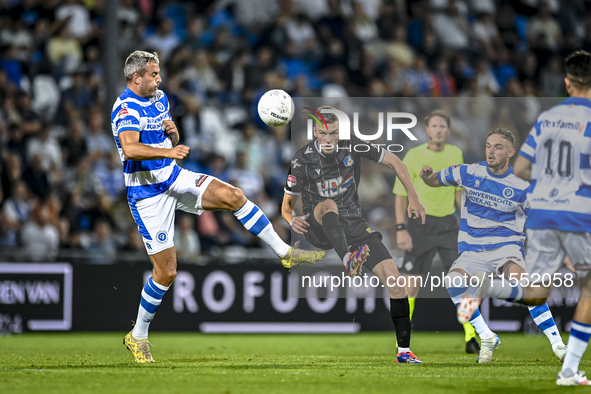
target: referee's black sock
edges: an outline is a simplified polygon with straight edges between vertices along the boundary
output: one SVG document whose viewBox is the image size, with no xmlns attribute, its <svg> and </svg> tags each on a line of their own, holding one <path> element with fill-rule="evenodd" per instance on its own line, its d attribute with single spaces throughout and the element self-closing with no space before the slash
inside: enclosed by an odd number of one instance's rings
<svg viewBox="0 0 591 394">
<path fill-rule="evenodd" d="M 348 252 L 348 247 L 345 232 L 343 228 L 340 224 L 339 217 L 337 213 L 332 211 L 325 214 L 322 218 L 322 228 L 325 235 L 326 235 L 332 246 L 342 260 Z"/>
<path fill-rule="evenodd" d="M 408 300 L 408 296 L 401 299 L 390 299 L 390 311 L 392 320 L 394 324 L 397 338 L 398 348 L 409 348 L 410 346 L 411 329 L 410 312 Z"/>
</svg>

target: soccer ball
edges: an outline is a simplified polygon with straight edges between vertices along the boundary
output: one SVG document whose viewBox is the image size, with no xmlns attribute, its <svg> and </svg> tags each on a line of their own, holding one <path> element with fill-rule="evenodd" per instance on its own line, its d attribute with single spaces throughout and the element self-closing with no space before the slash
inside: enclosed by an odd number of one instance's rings
<svg viewBox="0 0 591 394">
<path fill-rule="evenodd" d="M 274 89 L 266 92 L 260 99 L 258 103 L 258 114 L 265 124 L 274 127 L 282 126 L 290 122 L 294 116 L 295 106 L 293 100 L 289 94 L 282 90 L 278 89 Z"/>
</svg>

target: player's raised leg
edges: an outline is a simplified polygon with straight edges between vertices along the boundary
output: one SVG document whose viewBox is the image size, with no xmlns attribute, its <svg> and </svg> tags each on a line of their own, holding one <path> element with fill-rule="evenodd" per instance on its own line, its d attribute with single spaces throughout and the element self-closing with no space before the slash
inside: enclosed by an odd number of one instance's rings
<svg viewBox="0 0 591 394">
<path fill-rule="evenodd" d="M 258 206 L 246 198 L 240 189 L 217 179 L 213 179 L 203 194 L 202 201 L 202 208 L 208 210 L 229 210 L 233 212 L 235 216 L 249 232 L 258 237 L 273 249 L 276 254 L 281 258 L 282 263 L 287 269 L 303 263 L 310 264 L 322 259 L 325 254 L 325 251 L 306 251 L 290 246 L 281 239 L 266 216 Z"/>
<path fill-rule="evenodd" d="M 132 352 L 137 363 L 155 363 L 149 348 L 148 335 L 149 326 L 161 302 L 164 295 L 176 277 L 176 269 L 177 265 L 175 249 L 172 247 L 150 256 L 153 266 L 153 272 L 146 283 L 142 291 L 140 304 L 136 321 L 133 330 L 128 333 L 124 338 L 124 343 L 128 349 Z"/>
<path fill-rule="evenodd" d="M 490 329 L 482 317 L 478 308 L 476 308 L 467 319 L 469 323 L 474 329 L 481 339 L 478 361 L 478 363 L 490 363 L 493 359 L 493 352 L 501 343 L 499 337 L 493 332 Z M 464 270 L 454 269 L 449 272 L 444 281 L 453 303 L 457 306 L 467 291 L 467 281 L 469 276 Z"/>
<path fill-rule="evenodd" d="M 363 264 L 369 255 L 369 249 L 367 245 L 362 245 L 353 252 L 349 252 L 348 243 L 346 237 L 345 231 L 340 222 L 337 204 L 332 199 L 328 199 L 314 206 L 314 219 L 322 226 L 322 230 L 333 248 L 343 263 L 349 276 L 354 277 L 361 273 L 361 269 Z"/>
</svg>

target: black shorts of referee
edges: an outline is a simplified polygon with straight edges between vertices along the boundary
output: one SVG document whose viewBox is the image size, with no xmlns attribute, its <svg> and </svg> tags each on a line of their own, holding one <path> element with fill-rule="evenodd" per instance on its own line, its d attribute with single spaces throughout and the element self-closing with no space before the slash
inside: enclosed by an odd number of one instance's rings
<svg viewBox="0 0 591 394">
<path fill-rule="evenodd" d="M 453 215 L 442 217 L 431 216 L 427 215 L 425 224 L 423 226 L 420 219 L 408 219 L 407 230 L 412 238 L 413 247 L 411 251 L 406 251 L 400 272 L 409 275 L 417 275 L 425 276 L 430 272 L 433 260 L 437 253 L 439 252 L 445 272 L 447 273 L 458 256 L 458 234 L 459 230 L 458 219 Z"/>
</svg>

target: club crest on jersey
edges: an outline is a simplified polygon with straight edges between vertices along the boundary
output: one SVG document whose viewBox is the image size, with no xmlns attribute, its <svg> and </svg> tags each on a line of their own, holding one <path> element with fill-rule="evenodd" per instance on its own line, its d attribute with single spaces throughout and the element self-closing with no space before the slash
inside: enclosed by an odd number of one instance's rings
<svg viewBox="0 0 591 394">
<path fill-rule="evenodd" d="M 158 232 L 156 237 L 158 241 L 158 242 L 163 243 L 167 241 L 168 236 L 166 231 L 161 231 L 159 232 Z"/>
<path fill-rule="evenodd" d="M 478 187 L 480 186 L 480 182 L 481 181 L 477 180 L 475 182 L 475 187 L 479 188 Z"/>
<path fill-rule="evenodd" d="M 549 197 L 553 198 L 557 196 L 559 191 L 557 188 L 555 188 L 549 193 Z"/>
<path fill-rule="evenodd" d="M 354 162 L 351 156 L 346 156 L 343 161 L 345 166 L 345 167 L 349 167 L 353 165 Z"/>
<path fill-rule="evenodd" d="M 160 112 L 164 112 L 166 110 L 165 106 L 161 102 L 157 102 L 155 105 L 155 106 Z"/>
<path fill-rule="evenodd" d="M 289 176 L 288 174 L 287 183 L 288 187 L 290 187 L 290 188 L 296 185 L 297 184 L 297 180 L 296 177 L 290 174 Z"/>
<path fill-rule="evenodd" d="M 503 195 L 504 197 L 509 199 L 513 197 L 515 193 L 513 189 L 508 187 L 503 190 Z"/>
</svg>

